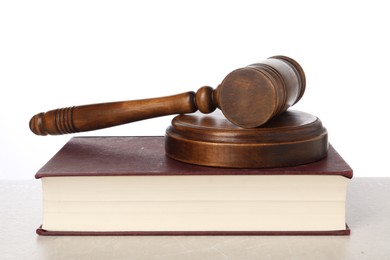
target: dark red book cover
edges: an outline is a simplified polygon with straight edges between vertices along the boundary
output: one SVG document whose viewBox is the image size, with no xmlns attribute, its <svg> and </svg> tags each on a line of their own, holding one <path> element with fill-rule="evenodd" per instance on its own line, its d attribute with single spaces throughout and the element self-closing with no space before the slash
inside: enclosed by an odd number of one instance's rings
<svg viewBox="0 0 390 260">
<path fill-rule="evenodd" d="M 348 178 L 352 178 L 353 172 L 351 168 L 336 151 L 330 144 L 327 157 L 319 161 L 313 163 L 291 167 L 275 168 L 253 169 L 241 169 L 210 167 L 194 165 L 177 161 L 170 158 L 165 155 L 164 142 L 164 137 L 73 137 L 65 146 L 36 173 L 35 178 L 63 176 L 123 176 L 146 175 L 299 175 L 340 175 Z"/>
<path fill-rule="evenodd" d="M 327 157 L 314 163 L 291 167 L 255 169 L 238 169 L 198 166 L 177 161 L 165 156 L 164 137 L 157 137 L 72 137 L 61 150 L 36 173 L 35 178 L 74 176 L 128 176 L 147 175 L 151 176 L 178 175 L 339 175 L 348 178 L 352 178 L 353 172 L 351 168 L 330 144 Z M 347 225 L 345 230 L 319 231 L 214 231 L 169 231 L 134 232 L 130 231 L 120 232 L 78 232 L 48 231 L 41 228 L 37 229 L 37 235 L 67 235 L 71 236 L 92 235 L 104 235 L 108 236 L 119 235 L 350 235 L 350 230 Z"/>
<path fill-rule="evenodd" d="M 36 229 L 37 234 L 43 236 L 190 236 L 225 236 L 240 235 L 251 236 L 256 235 L 279 236 L 301 235 L 310 236 L 321 236 L 332 235 L 337 236 L 350 235 L 350 230 L 347 225 L 345 230 L 317 231 L 142 231 L 144 232 L 138 231 L 110 232 L 88 232 L 66 231 L 48 231 L 41 228 Z"/>
</svg>

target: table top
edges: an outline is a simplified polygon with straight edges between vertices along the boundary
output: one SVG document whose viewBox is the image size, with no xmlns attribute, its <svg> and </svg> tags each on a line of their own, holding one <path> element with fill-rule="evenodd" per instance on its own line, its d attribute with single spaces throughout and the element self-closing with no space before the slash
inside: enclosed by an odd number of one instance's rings
<svg viewBox="0 0 390 260">
<path fill-rule="evenodd" d="M 163 236 L 91 237 L 41 237 L 36 235 L 35 230 L 40 224 L 42 207 L 40 180 L 12 181 L 0 180 L 0 259 L 7 259 L 214 259 L 365 259 L 390 259 L 390 178 L 353 178 L 348 186 L 347 201 L 347 222 L 351 230 L 351 236 Z"/>
</svg>

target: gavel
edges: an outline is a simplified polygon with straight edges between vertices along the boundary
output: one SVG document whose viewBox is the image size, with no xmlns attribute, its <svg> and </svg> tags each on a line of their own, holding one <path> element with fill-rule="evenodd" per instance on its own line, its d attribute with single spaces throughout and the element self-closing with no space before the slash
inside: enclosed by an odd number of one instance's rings
<svg viewBox="0 0 390 260">
<path fill-rule="evenodd" d="M 233 71 L 227 75 L 216 89 L 208 86 L 201 87 L 196 93 L 192 91 L 170 96 L 139 100 L 125 101 L 94 104 L 61 108 L 37 114 L 31 118 L 29 125 L 32 132 L 38 135 L 55 135 L 89 131 L 106 128 L 151 118 L 169 115 L 191 113 L 198 111 L 207 114 L 219 108 L 227 119 L 234 124 L 243 128 L 252 128 L 259 127 L 286 110 L 300 100 L 304 93 L 306 85 L 304 71 L 296 61 L 286 56 L 273 56 L 260 63 L 255 63 Z"/>
</svg>

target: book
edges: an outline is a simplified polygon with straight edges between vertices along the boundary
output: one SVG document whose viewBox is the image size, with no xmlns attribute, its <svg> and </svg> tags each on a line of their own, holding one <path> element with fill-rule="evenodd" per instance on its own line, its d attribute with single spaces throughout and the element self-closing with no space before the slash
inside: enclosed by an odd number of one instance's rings
<svg viewBox="0 0 390 260">
<path fill-rule="evenodd" d="M 330 144 L 327 158 L 316 162 L 299 166 L 279 168 L 241 169 L 210 167 L 189 164 L 177 161 L 166 156 L 164 148 L 164 136 L 155 137 L 72 137 L 34 176 L 42 181 L 43 205 L 43 224 L 37 230 L 38 235 L 348 235 L 350 231 L 345 220 L 345 206 L 347 185 L 354 172 Z"/>
</svg>

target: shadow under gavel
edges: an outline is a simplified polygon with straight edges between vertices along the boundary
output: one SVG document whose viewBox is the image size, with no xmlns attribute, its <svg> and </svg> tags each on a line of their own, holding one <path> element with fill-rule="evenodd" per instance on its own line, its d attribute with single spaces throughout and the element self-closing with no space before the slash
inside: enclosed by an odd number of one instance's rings
<svg viewBox="0 0 390 260">
<path fill-rule="evenodd" d="M 171 96 L 139 100 L 104 103 L 61 108 L 38 114 L 32 117 L 29 124 L 32 132 L 38 135 L 55 135 L 88 131 L 106 128 L 119 125 L 151 118 L 176 114 L 194 113 L 198 110 L 203 113 L 211 113 L 218 107 L 227 119 L 234 124 L 244 128 L 254 128 L 262 125 L 275 116 L 280 114 L 296 103 L 303 96 L 305 89 L 305 75 L 300 65 L 294 60 L 285 56 L 274 56 L 260 63 L 253 64 L 236 70 L 228 74 L 222 82 L 216 89 L 206 86 L 199 89 L 196 93 L 192 91 Z"/>
</svg>

